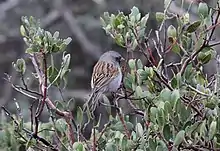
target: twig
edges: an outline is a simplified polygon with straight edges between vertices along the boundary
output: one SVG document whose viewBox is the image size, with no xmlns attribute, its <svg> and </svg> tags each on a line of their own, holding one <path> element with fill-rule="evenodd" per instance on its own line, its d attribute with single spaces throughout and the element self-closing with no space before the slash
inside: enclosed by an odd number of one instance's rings
<svg viewBox="0 0 220 151">
<path fill-rule="evenodd" d="M 56 129 L 54 116 L 52 114 L 51 110 L 48 105 L 46 105 L 48 109 L 48 110 L 50 113 L 50 117 L 51 117 L 54 129 L 56 138 L 61 145 L 67 150 L 68 150 L 66 146 L 64 144 L 60 139 L 57 129 Z"/>
<path fill-rule="evenodd" d="M 92 150 L 95 151 L 96 151 L 96 139 L 95 130 L 95 126 L 93 124 L 93 145 Z M 93 121 L 93 123 L 94 123 L 94 122 Z"/>
<path fill-rule="evenodd" d="M 126 124 L 123 118 L 123 116 L 119 107 L 118 106 L 117 102 L 119 99 L 118 97 L 115 101 L 115 105 L 120 121 L 121 121 L 125 131 L 127 138 L 130 139 L 130 132 L 129 132 Z"/>
<path fill-rule="evenodd" d="M 200 111 L 200 110 L 195 107 L 194 105 L 190 105 L 191 108 L 201 117 L 203 117 L 203 115 Z M 184 100 L 182 101 L 187 104 L 187 106 L 189 101 L 190 103 L 190 100 L 184 96 L 180 98 L 182 99 L 180 100 Z M 185 100 L 188 100 L 188 103 L 187 101 Z"/>
<path fill-rule="evenodd" d="M 14 85 L 12 84 L 11 86 L 18 92 L 26 96 L 35 100 L 39 99 L 38 98 L 32 95 L 25 92 L 20 88 L 22 87 L 18 87 L 18 88 Z"/>
<path fill-rule="evenodd" d="M 72 117 L 71 119 L 71 115 L 69 112 L 69 116 L 64 117 L 68 126 L 68 132 L 69 136 L 68 134 L 70 141 L 71 139 L 71 144 L 74 144 L 75 141 L 74 136 L 74 132 L 73 134 L 74 131 L 72 127 L 71 121 Z"/>
<path fill-rule="evenodd" d="M 37 95 L 38 96 L 42 97 L 44 96 L 39 93 L 35 91 L 31 90 L 30 89 L 21 87 L 22 86 L 15 85 L 11 83 L 11 86 L 17 91 L 22 93 L 23 94 L 24 94 L 24 92 L 23 93 L 21 91 L 26 91 L 26 92 Z M 31 98 L 37 98 L 35 96 L 31 96 Z M 30 94 L 27 95 L 27 93 L 25 95 L 30 97 Z"/>
<path fill-rule="evenodd" d="M 212 47 L 219 45 L 220 45 L 220 42 L 215 42 L 217 43 L 210 44 L 207 46 Z"/>
<path fill-rule="evenodd" d="M 98 140 L 97 138 L 97 143 L 99 141 L 104 133 L 111 124 L 111 121 L 110 121 L 106 124 L 105 125 L 101 132 L 100 133 Z"/>
<path fill-rule="evenodd" d="M 45 105 L 45 101 L 47 97 L 47 66 L 46 55 L 43 51 L 42 53 L 43 57 L 44 72 L 44 84 L 40 86 L 42 87 L 41 90 L 42 88 L 43 98 L 40 104 L 41 104 L 39 107 L 39 109 L 37 113 L 36 114 L 37 119 L 41 114 Z"/>
<path fill-rule="evenodd" d="M 29 107 L 30 111 L 31 115 L 30 114 L 31 118 L 31 131 L 33 131 L 33 121 L 34 123 L 33 118 L 33 106 L 34 102 L 33 102 L 30 107 L 30 109 Z"/>
<path fill-rule="evenodd" d="M 195 52 L 193 53 L 192 54 L 192 55 L 186 59 L 181 68 L 180 73 L 182 76 L 184 73 L 186 68 L 190 62 L 195 56 L 196 58 L 196 55 L 206 47 L 207 47 L 205 39 L 202 45 L 203 46 L 199 46 L 201 47 L 197 50 L 192 52 Z"/>
<path fill-rule="evenodd" d="M 190 85 L 186 85 L 187 87 L 199 94 L 207 97 L 210 97 L 211 95 L 204 93 L 198 90 Z"/>
<path fill-rule="evenodd" d="M 213 35 L 216 28 L 215 24 L 216 25 L 217 25 L 219 17 L 220 17 L 220 11 L 219 9 L 217 12 L 217 14 L 214 24 L 213 22 L 214 27 L 212 28 L 211 33 L 208 39 L 207 44 L 208 46 L 208 44 L 211 40 Z M 218 10 L 219 8 L 220 10 L 219 4 L 217 1 L 218 8 Z"/>
</svg>

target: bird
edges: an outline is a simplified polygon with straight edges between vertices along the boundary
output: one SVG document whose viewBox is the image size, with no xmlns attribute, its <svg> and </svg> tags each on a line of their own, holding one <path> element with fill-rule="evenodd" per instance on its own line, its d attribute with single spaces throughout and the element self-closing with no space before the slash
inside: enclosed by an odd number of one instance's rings
<svg viewBox="0 0 220 151">
<path fill-rule="evenodd" d="M 120 65 L 121 61 L 125 60 L 118 52 L 114 51 L 110 50 L 112 51 L 108 51 L 102 54 L 97 62 L 93 68 L 93 72 L 91 78 L 91 94 L 88 100 L 84 105 L 84 109 L 87 108 L 88 113 L 93 116 L 93 112 L 94 112 L 99 101 L 101 95 L 108 92 L 114 93 L 115 92 L 118 90 L 121 84 L 122 80 L 122 73 Z"/>
</svg>

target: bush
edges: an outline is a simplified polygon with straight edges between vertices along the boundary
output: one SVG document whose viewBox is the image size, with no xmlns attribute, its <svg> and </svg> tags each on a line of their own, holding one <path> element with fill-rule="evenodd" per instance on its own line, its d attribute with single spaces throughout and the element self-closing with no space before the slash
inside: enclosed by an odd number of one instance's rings
<svg viewBox="0 0 220 151">
<path fill-rule="evenodd" d="M 72 39 L 59 39 L 59 32 L 51 33 L 40 28 L 40 24 L 32 17 L 22 17 L 22 24 L 20 30 L 24 40 L 28 47 L 25 52 L 29 55 L 35 70 L 39 84 L 40 92 L 36 92 L 27 88 L 23 77 L 26 70 L 25 59 L 18 59 L 13 65 L 16 71 L 20 74 L 24 87 L 12 84 L 13 88 L 27 96 L 35 100 L 40 100 L 38 106 L 36 113 L 31 109 L 31 121 L 24 124 L 21 114 L 14 116 L 4 107 L 2 107 L 6 114 L 11 119 L 10 123 L 3 122 L 0 136 L 1 142 L 0 144 L 1 148 L 9 148 L 12 150 L 32 149 L 73 150 L 81 151 L 86 150 L 105 150 L 109 151 L 120 150 L 147 150 L 151 151 L 186 150 L 220 150 L 220 131 L 219 88 L 219 57 L 213 47 L 220 44 L 219 42 L 213 43 L 212 37 L 219 23 L 220 9 L 218 3 L 215 8 L 208 7 L 205 3 L 200 3 L 198 7 L 198 15 L 200 18 L 196 21 L 190 23 L 190 14 L 186 13 L 182 16 L 167 12 L 171 1 L 167 0 L 165 3 L 165 12 L 156 12 L 155 17 L 158 24 L 158 30 L 146 33 L 146 27 L 148 23 L 149 14 L 142 16 L 139 12 L 138 8 L 132 7 L 130 15 L 124 15 L 122 11 L 115 15 L 106 12 L 101 19 L 103 28 L 109 36 L 113 38 L 118 45 L 125 48 L 127 52 L 127 56 L 124 73 L 123 92 L 115 98 L 116 102 L 124 98 L 132 107 L 136 115 L 141 117 L 141 121 L 131 122 L 128 115 L 124 115 L 121 108 L 116 103 L 117 113 L 116 117 L 110 117 L 109 121 L 100 132 L 97 129 L 99 123 L 92 128 L 91 138 L 86 141 L 81 132 L 85 124 L 82 108 L 78 107 L 76 118 L 73 118 L 71 112 L 68 111 L 68 106 L 71 101 L 67 103 L 59 102 L 55 105 L 47 95 L 47 91 L 52 85 L 58 87 L 65 87 L 66 83 L 66 76 L 69 72 L 70 54 L 63 53 L 61 68 L 56 68 L 53 63 L 53 55 L 58 52 L 63 52 Z M 213 58 L 217 60 L 215 80 L 208 79 L 203 70 L 203 65 L 208 63 Z M 40 123 L 39 118 L 45 105 L 45 103 L 51 116 L 49 123 Z M 167 64 L 164 60 L 167 54 L 178 55 L 181 60 Z M 130 58 L 134 52 L 139 52 L 149 63 L 148 67 L 143 64 L 140 58 Z M 168 21 L 172 19 L 178 24 L 167 26 Z M 16 109 L 20 111 L 19 104 Z M 48 63 L 48 57 L 52 59 Z M 168 72 L 172 74 L 171 79 Z M 11 82 L 9 76 L 7 81 Z"/>
</svg>

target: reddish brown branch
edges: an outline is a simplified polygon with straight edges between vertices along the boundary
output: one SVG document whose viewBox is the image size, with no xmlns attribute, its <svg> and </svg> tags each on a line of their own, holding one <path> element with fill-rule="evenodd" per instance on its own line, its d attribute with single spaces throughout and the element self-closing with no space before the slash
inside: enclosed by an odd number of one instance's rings
<svg viewBox="0 0 220 151">
<path fill-rule="evenodd" d="M 150 48 L 147 48 L 148 54 L 149 52 L 150 58 L 151 58 L 154 65 L 154 66 L 158 66 L 157 65 L 156 61 L 152 54 L 152 52 Z"/>
<path fill-rule="evenodd" d="M 125 131 L 127 138 L 130 139 L 130 133 L 127 127 L 123 117 L 120 111 L 118 109 L 118 114 L 120 121 L 121 121 Z"/>
<path fill-rule="evenodd" d="M 69 113 L 68 117 L 67 115 L 64 117 L 67 123 L 68 127 L 68 135 L 72 145 L 73 143 L 74 145 L 75 140 L 74 142 L 75 138 L 74 140 L 74 135 L 72 126 L 71 121 L 72 117 L 70 113 Z"/>
</svg>

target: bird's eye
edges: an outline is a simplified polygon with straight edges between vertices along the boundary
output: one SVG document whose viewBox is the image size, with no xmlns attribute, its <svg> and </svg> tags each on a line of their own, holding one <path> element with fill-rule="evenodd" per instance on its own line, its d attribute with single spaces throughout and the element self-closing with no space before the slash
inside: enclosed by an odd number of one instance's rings
<svg viewBox="0 0 220 151">
<path fill-rule="evenodd" d="M 116 61 L 120 63 L 121 61 L 121 56 L 117 56 L 119 57 L 116 57 Z"/>
</svg>

